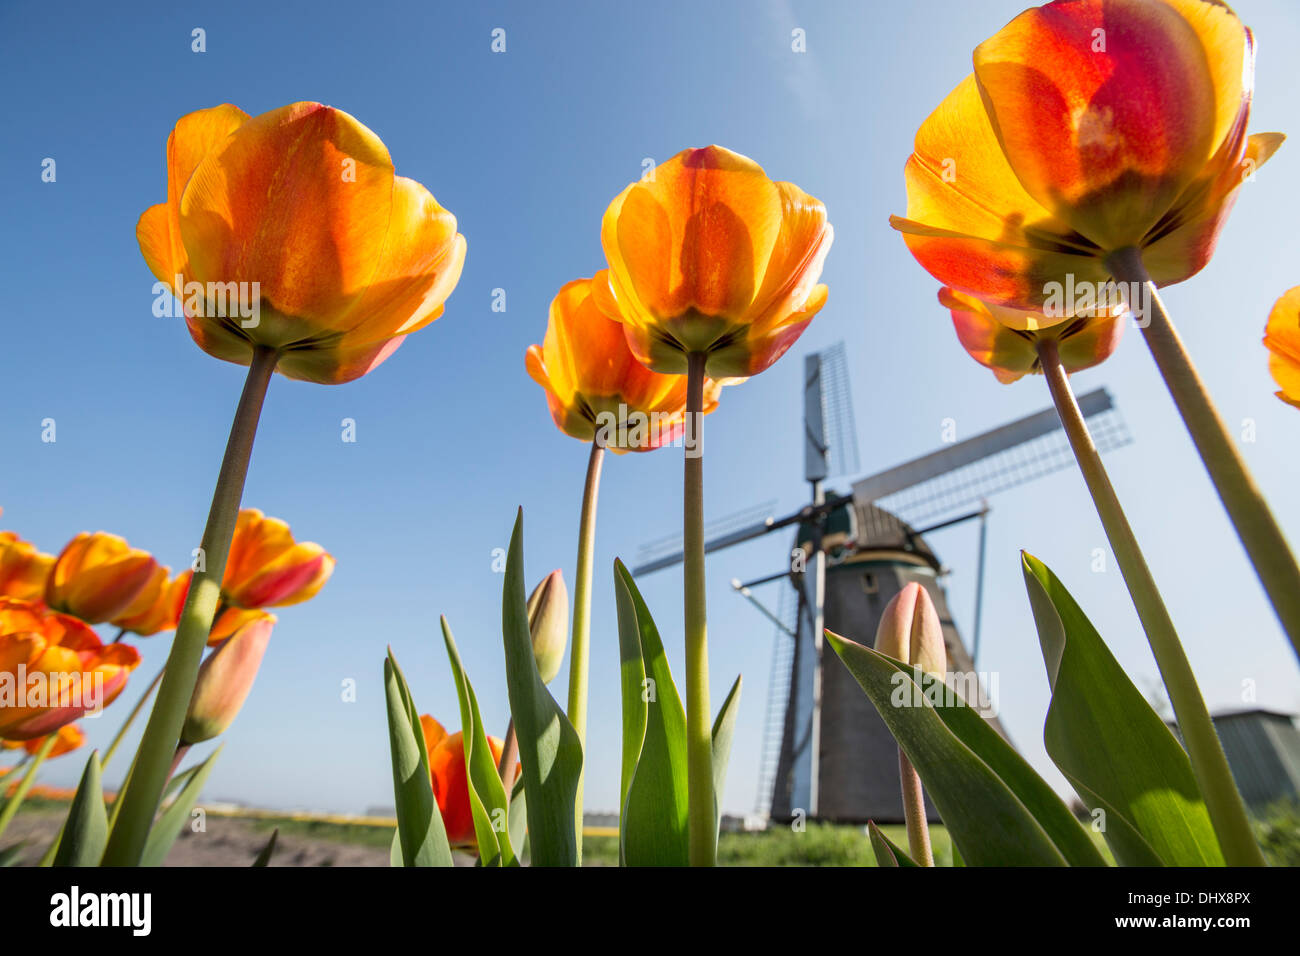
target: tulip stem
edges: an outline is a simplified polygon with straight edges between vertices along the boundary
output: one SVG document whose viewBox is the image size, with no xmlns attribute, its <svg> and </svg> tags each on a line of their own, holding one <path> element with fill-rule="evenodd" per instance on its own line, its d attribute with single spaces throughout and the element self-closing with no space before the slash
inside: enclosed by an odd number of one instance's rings
<svg viewBox="0 0 1300 956">
<path fill-rule="evenodd" d="M 934 863 L 925 806 L 923 789 L 919 776 L 904 752 L 899 748 L 899 764 L 903 805 L 911 859 L 920 866 L 934 867 Z"/>
<path fill-rule="evenodd" d="M 711 866 L 715 864 L 717 834 L 714 802 L 711 721 L 708 665 L 705 560 L 703 525 L 703 464 L 702 432 L 706 353 L 690 353 L 688 360 L 684 484 L 683 547 L 685 618 L 689 860 L 692 866 Z"/>
<path fill-rule="evenodd" d="M 5 803 L 0 813 L 0 835 L 2 835 L 24 801 L 35 780 L 36 773 L 54 747 L 58 737 L 57 732 L 48 733 L 28 765 L 26 771 L 14 792 Z"/>
<path fill-rule="evenodd" d="M 165 669 L 160 669 L 146 689 L 120 728 L 106 751 L 101 764 L 101 769 L 106 767 L 131 726 L 150 698 L 162 679 Z"/>
<path fill-rule="evenodd" d="M 1144 265 L 1138 248 L 1129 247 L 1110 254 L 1105 263 L 1120 282 L 1143 284 L 1143 297 L 1151 298 L 1143 331 L 1146 343 L 1244 547 L 1298 658 L 1300 654 L 1300 567 L 1264 497 L 1251 476 L 1216 409 L 1175 328 Z"/>
<path fill-rule="evenodd" d="M 1136 609 L 1167 690 L 1190 761 L 1228 866 L 1266 865 L 1193 672 L 1166 607 L 1109 478 L 1072 391 L 1054 340 L 1041 339 L 1038 344 L 1039 356 L 1056 408 Z"/>
<path fill-rule="evenodd" d="M 254 348 L 248 374 L 235 414 L 201 543 L 202 562 L 195 571 L 165 666 L 162 681 L 136 756 L 136 761 L 119 800 L 121 805 L 102 860 L 105 866 L 138 865 L 167 781 L 197 677 L 201 658 L 218 605 L 220 587 L 237 518 L 256 432 L 269 382 L 278 360 L 277 351 L 260 346 Z"/>
<path fill-rule="evenodd" d="M 567 715 L 585 752 L 588 692 L 590 614 L 593 558 L 598 495 L 605 448 L 598 438 L 593 440 L 587 469 L 580 517 L 574 597 Z M 584 794 L 584 773 L 580 771 L 575 802 L 575 817 L 577 860 L 581 864 L 583 838 Z"/>
</svg>

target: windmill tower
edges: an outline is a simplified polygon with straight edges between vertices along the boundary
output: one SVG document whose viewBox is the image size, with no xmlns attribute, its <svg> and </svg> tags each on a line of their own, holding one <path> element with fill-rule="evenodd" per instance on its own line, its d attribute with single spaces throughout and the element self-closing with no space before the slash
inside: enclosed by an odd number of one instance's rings
<svg viewBox="0 0 1300 956">
<path fill-rule="evenodd" d="M 837 657 L 824 652 L 824 628 L 870 646 L 885 606 L 908 582 L 924 586 L 935 604 L 943 627 L 950 671 L 967 678 L 963 686 L 972 687 L 979 652 L 987 499 L 1001 491 L 1073 465 L 1072 455 L 1054 409 L 1050 408 L 852 483 L 849 494 L 826 491 L 827 479 L 856 471 L 856 439 L 842 344 L 805 357 L 805 474 L 811 502 L 789 516 L 723 520 L 728 530 L 710 535 L 705 552 L 714 552 L 782 529 L 795 528 L 787 569 L 747 582 L 733 581 L 734 589 L 776 625 L 757 809 L 781 822 L 800 816 L 842 823 L 902 822 L 896 743 L 870 701 Z M 955 625 L 942 582 L 947 571 L 925 537 L 972 520 L 980 521 L 972 650 L 968 651 Z M 1105 453 L 1132 441 L 1108 393 L 1100 388 L 1077 399 L 1099 449 Z M 680 548 L 663 541 L 644 547 L 635 576 L 672 566 L 681 560 Z M 775 613 L 754 596 L 755 587 L 786 582 Z"/>
</svg>

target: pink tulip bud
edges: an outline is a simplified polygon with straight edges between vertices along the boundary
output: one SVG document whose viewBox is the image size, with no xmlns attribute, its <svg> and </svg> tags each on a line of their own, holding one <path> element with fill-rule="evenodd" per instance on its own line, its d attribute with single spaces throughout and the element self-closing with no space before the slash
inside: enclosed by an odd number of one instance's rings
<svg viewBox="0 0 1300 956">
<path fill-rule="evenodd" d="M 558 674 L 567 644 L 569 611 L 567 590 L 561 572 L 558 568 L 541 581 L 529 597 L 527 604 L 529 626 L 536 663 L 544 683 L 549 683 Z"/>
<path fill-rule="evenodd" d="M 919 668 L 924 672 L 943 676 L 947 669 L 946 651 L 940 620 L 927 590 L 918 583 L 913 582 L 906 585 L 887 605 L 878 626 L 875 642 L 876 651 Z"/>
<path fill-rule="evenodd" d="M 274 615 L 264 614 L 246 623 L 211 652 L 201 666 L 181 737 L 182 744 L 190 745 L 206 741 L 224 732 L 236 717 L 253 685 L 276 619 Z"/>
</svg>

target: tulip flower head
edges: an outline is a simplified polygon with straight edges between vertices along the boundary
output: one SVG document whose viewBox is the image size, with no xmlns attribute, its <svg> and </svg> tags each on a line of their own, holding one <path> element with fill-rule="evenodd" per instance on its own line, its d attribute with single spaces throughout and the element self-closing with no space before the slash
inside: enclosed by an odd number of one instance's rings
<svg viewBox="0 0 1300 956">
<path fill-rule="evenodd" d="M 707 354 L 705 372 L 715 379 L 743 378 L 763 371 L 787 351 L 827 300 L 827 286 L 816 284 L 834 235 L 823 204 L 791 183 L 773 182 L 753 160 L 718 146 L 685 150 L 654 169 L 653 177 L 628 185 L 612 202 L 603 217 L 601 241 L 609 264 L 608 282 L 594 287 L 601 309 L 624 324 L 627 341 L 638 360 L 657 373 L 685 374 L 690 354 Z"/>
<path fill-rule="evenodd" d="M 921 126 L 905 169 L 908 197 L 907 217 L 890 219 L 920 264 L 948 287 L 1018 310 L 1041 310 L 1054 282 L 1105 283 L 1111 278 L 1103 260 L 1117 250 L 1136 247 L 1157 286 L 1186 280 L 1206 265 L 1239 189 L 1283 142 L 1280 133 L 1246 135 L 1253 84 L 1253 38 L 1227 5 L 1215 0 L 1057 0 L 1024 12 L 974 51 L 974 69 Z"/>
<path fill-rule="evenodd" d="M 477 851 L 477 841 L 472 814 L 462 732 L 448 734 L 440 723 L 428 715 L 422 715 L 420 720 L 430 767 L 432 789 L 441 814 L 450 847 Z M 498 738 L 488 735 L 487 739 L 494 763 L 500 761 L 505 743 Z"/>
<path fill-rule="evenodd" d="M 1300 408 L 1300 285 L 1286 292 L 1277 302 L 1270 313 L 1263 342 L 1269 351 L 1269 370 L 1280 389 L 1275 394 L 1280 400 Z"/>
<path fill-rule="evenodd" d="M 287 523 L 279 519 L 266 516 L 258 509 L 242 509 L 239 513 L 222 581 L 222 599 L 230 606 L 247 609 L 285 606 L 300 603 L 314 597 L 332 574 L 336 562 L 321 546 L 312 542 L 296 542 Z"/>
<path fill-rule="evenodd" d="M 629 347 L 622 323 L 601 311 L 592 288 L 608 288 L 608 270 L 604 270 L 591 279 L 579 279 L 566 284 L 552 300 L 544 344 L 529 346 L 526 356 L 527 372 L 545 391 L 552 417 L 561 432 L 584 441 L 597 441 L 615 453 L 650 450 L 670 443 L 682 434 L 684 428 L 687 384 L 685 376 L 655 373 L 640 363 Z M 720 386 L 710 380 L 705 386 L 705 413 L 716 408 Z"/>
<path fill-rule="evenodd" d="M 191 745 L 211 739 L 225 732 L 238 714 L 252 687 L 265 652 L 276 618 L 272 613 L 258 612 L 256 616 L 245 623 L 231 636 L 220 643 L 202 663 L 180 739 L 182 744 Z"/>
<path fill-rule="evenodd" d="M 384 142 L 349 114 L 317 103 L 300 102 L 253 117 L 228 104 L 191 113 L 179 119 L 167 143 L 167 201 L 146 209 L 137 226 L 137 239 L 150 270 L 181 302 L 190 335 L 203 350 L 223 360 L 249 365 L 256 346 L 276 350 L 278 371 L 289 377 L 326 384 L 348 382 L 372 370 L 398 348 L 406 336 L 437 319 L 459 278 L 467 248 L 454 219 L 419 182 L 397 176 Z"/>
<path fill-rule="evenodd" d="M 561 571 L 557 569 L 540 582 L 529 597 L 527 603 L 528 620 L 534 655 L 539 673 L 544 683 L 549 684 L 557 674 L 563 661 L 567 644 L 569 623 L 568 594 Z"/>
<path fill-rule="evenodd" d="M 888 603 L 879 622 L 875 642 L 875 650 L 903 663 L 919 668 L 926 673 L 942 676 L 947 672 L 946 647 L 938 614 L 926 589 L 916 582 L 910 582 Z"/>
<path fill-rule="evenodd" d="M 70 615 L 50 611 L 35 603 L 0 597 L 0 738 L 24 741 L 49 734 L 91 712 L 110 704 L 122 691 L 130 673 L 140 662 L 136 649 L 120 642 L 105 646 L 94 630 L 81 620 Z"/>
<path fill-rule="evenodd" d="M 160 569 L 155 559 L 148 552 L 130 547 L 122 537 L 104 532 L 88 533 L 82 532 L 68 543 L 58 557 L 48 579 L 44 600 L 51 609 L 72 615 L 91 625 L 111 621 L 136 607 L 138 601 L 158 585 Z"/>
<path fill-rule="evenodd" d="M 1043 339 L 1054 339 L 1063 366 L 1068 374 L 1100 364 L 1115 351 L 1129 314 L 1120 306 L 1089 316 L 1076 316 L 1064 322 L 1044 318 L 1041 313 L 1023 313 L 990 304 L 951 289 L 942 289 L 938 299 L 950 311 L 959 340 L 970 356 L 982 365 L 992 370 L 999 381 L 1006 385 L 1028 374 L 1042 374 L 1038 346 Z"/>
<path fill-rule="evenodd" d="M 0 535 L 0 597 L 7 597 L 30 601 L 37 601 L 43 598 L 48 578 L 55 561 L 55 556 L 42 553 L 32 544 L 21 539 L 14 532 L 2 531 Z"/>
</svg>

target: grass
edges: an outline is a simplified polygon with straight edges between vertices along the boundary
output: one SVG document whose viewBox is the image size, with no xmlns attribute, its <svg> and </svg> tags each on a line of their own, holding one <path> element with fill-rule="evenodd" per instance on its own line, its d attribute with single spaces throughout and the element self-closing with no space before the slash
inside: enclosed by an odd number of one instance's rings
<svg viewBox="0 0 1300 956">
<path fill-rule="evenodd" d="M 724 866 L 875 866 L 874 854 L 864 827 L 811 823 L 798 830 L 785 826 L 776 826 L 764 831 L 722 833 L 719 838 L 718 863 Z M 617 837 L 586 837 L 584 841 L 584 863 L 591 865 L 617 865 Z M 931 835 L 937 865 L 948 865 L 951 860 L 951 843 L 943 826 L 931 826 Z M 905 848 L 907 840 L 903 825 L 887 825 L 880 828 L 891 839 Z"/>
</svg>

